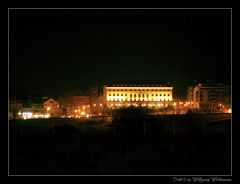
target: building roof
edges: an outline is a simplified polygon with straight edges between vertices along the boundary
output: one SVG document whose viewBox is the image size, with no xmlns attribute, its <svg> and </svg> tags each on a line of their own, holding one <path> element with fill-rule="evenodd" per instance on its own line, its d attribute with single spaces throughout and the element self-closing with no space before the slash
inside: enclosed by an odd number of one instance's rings
<svg viewBox="0 0 240 184">
<path fill-rule="evenodd" d="M 138 80 L 136 81 L 116 81 L 116 82 L 105 85 L 105 87 L 172 87 L 169 83 L 169 82 L 154 81 Z"/>
</svg>

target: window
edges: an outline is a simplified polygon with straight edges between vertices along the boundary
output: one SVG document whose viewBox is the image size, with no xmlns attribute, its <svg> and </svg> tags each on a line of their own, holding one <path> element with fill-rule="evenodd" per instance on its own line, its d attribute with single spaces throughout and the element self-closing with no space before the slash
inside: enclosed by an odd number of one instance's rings
<svg viewBox="0 0 240 184">
<path fill-rule="evenodd" d="M 120 95 L 123 96 L 123 94 Z"/>
<path fill-rule="evenodd" d="M 109 96 L 111 96 L 111 93 L 109 93 Z"/>
<path fill-rule="evenodd" d="M 156 96 L 158 96 L 157 93 Z"/>
<path fill-rule="evenodd" d="M 113 96 L 115 96 L 115 93 L 113 93 Z"/>
<path fill-rule="evenodd" d="M 118 92 L 117 95 L 118 96 L 119 96 Z"/>
<path fill-rule="evenodd" d="M 170 96 L 170 94 L 167 95 Z"/>
<path fill-rule="evenodd" d="M 165 93 L 164 96 L 166 96 Z"/>
</svg>

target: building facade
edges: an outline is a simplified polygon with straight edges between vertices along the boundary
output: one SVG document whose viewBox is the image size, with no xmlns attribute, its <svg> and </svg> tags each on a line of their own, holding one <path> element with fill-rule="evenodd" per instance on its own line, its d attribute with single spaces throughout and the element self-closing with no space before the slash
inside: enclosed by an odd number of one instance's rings
<svg viewBox="0 0 240 184">
<path fill-rule="evenodd" d="M 49 114 L 53 117 L 58 117 L 59 115 L 59 103 L 55 100 L 52 98 L 50 98 L 46 100 L 43 104 L 43 105 L 47 112 Z"/>
<path fill-rule="evenodd" d="M 231 93 L 230 86 L 228 86 L 218 83 L 211 82 L 207 82 L 205 83 L 200 83 L 195 85 L 188 88 L 188 93 L 187 97 L 188 101 L 192 102 L 192 108 L 198 109 L 202 112 L 210 113 L 211 112 L 224 112 L 229 111 L 231 103 Z"/>
<path fill-rule="evenodd" d="M 22 101 L 18 100 L 14 98 L 12 99 L 10 99 L 9 102 L 9 119 L 14 119 L 18 118 L 18 113 L 21 112 L 23 104 Z"/>
<path fill-rule="evenodd" d="M 164 85 L 160 84 L 114 84 L 112 85 L 105 85 L 103 88 L 103 97 L 104 105 L 109 108 L 119 107 L 124 106 L 142 106 L 159 107 L 164 107 L 167 105 L 172 104 L 173 98 L 173 87 L 169 85 L 165 84 Z"/>
</svg>

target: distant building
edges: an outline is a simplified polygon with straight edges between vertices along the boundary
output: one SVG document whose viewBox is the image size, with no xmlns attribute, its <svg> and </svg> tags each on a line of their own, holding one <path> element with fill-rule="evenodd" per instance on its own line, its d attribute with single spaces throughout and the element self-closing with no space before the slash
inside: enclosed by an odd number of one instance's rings
<svg viewBox="0 0 240 184">
<path fill-rule="evenodd" d="M 58 116 L 59 114 L 59 103 L 55 100 L 52 98 L 48 98 L 50 99 L 47 99 L 44 101 L 43 106 L 50 115 L 54 117 L 54 116 Z"/>
<path fill-rule="evenodd" d="M 49 118 L 50 116 L 54 117 L 57 114 L 59 106 L 58 102 L 57 102 L 51 98 L 45 97 L 38 97 L 26 96 L 28 97 L 24 97 L 17 99 L 19 100 L 14 99 L 10 99 L 9 102 L 9 118 L 14 119 L 21 118 L 25 119 L 36 118 Z"/>
<path fill-rule="evenodd" d="M 60 97 L 59 100 L 60 106 L 62 111 L 62 115 L 65 117 L 75 117 L 77 118 L 89 116 L 91 112 L 91 98 L 88 96 L 68 96 L 66 97 Z"/>
<path fill-rule="evenodd" d="M 18 113 L 22 110 L 22 105 L 23 105 L 22 101 L 18 100 L 15 98 L 11 99 L 9 101 L 9 118 L 12 119 L 16 119 L 18 117 Z"/>
<path fill-rule="evenodd" d="M 228 109 L 229 110 L 231 102 L 231 92 L 230 86 L 227 86 L 220 83 L 216 83 L 213 81 L 208 81 L 208 82 L 196 84 L 195 85 L 188 88 L 187 99 L 189 101 L 192 103 L 192 108 L 198 109 L 202 112 L 207 112 L 205 113 L 214 112 L 224 112 Z"/>
<path fill-rule="evenodd" d="M 105 105 L 109 108 L 111 108 L 123 106 L 140 106 L 161 107 L 166 107 L 164 106 L 171 104 L 172 106 L 173 96 L 173 87 L 168 84 L 150 83 L 151 82 L 143 84 L 138 83 L 128 84 L 123 84 L 125 83 L 119 84 L 105 85 L 103 88 L 103 97 L 104 105 Z"/>
</svg>

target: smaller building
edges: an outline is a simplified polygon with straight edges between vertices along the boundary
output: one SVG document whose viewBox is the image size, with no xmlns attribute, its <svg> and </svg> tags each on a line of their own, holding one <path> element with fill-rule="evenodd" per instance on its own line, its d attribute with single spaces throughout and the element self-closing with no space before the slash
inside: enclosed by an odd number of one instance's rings
<svg viewBox="0 0 240 184">
<path fill-rule="evenodd" d="M 23 102 L 22 101 L 17 99 L 15 97 L 9 100 L 9 119 L 14 119 L 18 118 L 18 114 L 22 109 Z"/>
<path fill-rule="evenodd" d="M 208 81 L 204 83 L 199 83 L 189 87 L 187 97 L 188 101 L 190 101 L 192 105 L 191 108 L 200 110 L 200 112 L 210 113 L 217 112 L 228 112 L 231 108 L 231 90 L 230 86 L 227 86 L 220 83 L 216 83 L 213 81 Z"/>
<path fill-rule="evenodd" d="M 89 117 L 91 113 L 91 98 L 88 96 L 68 96 L 64 97 L 59 97 L 60 108 L 62 112 L 62 117 L 73 117 L 77 118 L 84 117 Z"/>
<path fill-rule="evenodd" d="M 44 109 L 46 110 L 48 114 L 49 114 L 53 117 L 55 117 L 59 116 L 59 103 L 55 100 L 53 98 L 49 98 L 45 100 L 43 104 Z"/>
<path fill-rule="evenodd" d="M 59 106 L 58 102 L 51 98 L 45 97 L 41 97 L 23 96 L 25 97 L 10 99 L 9 102 L 9 119 L 24 119 L 39 118 L 43 118 L 56 117 L 58 112 L 59 112 Z"/>
</svg>

